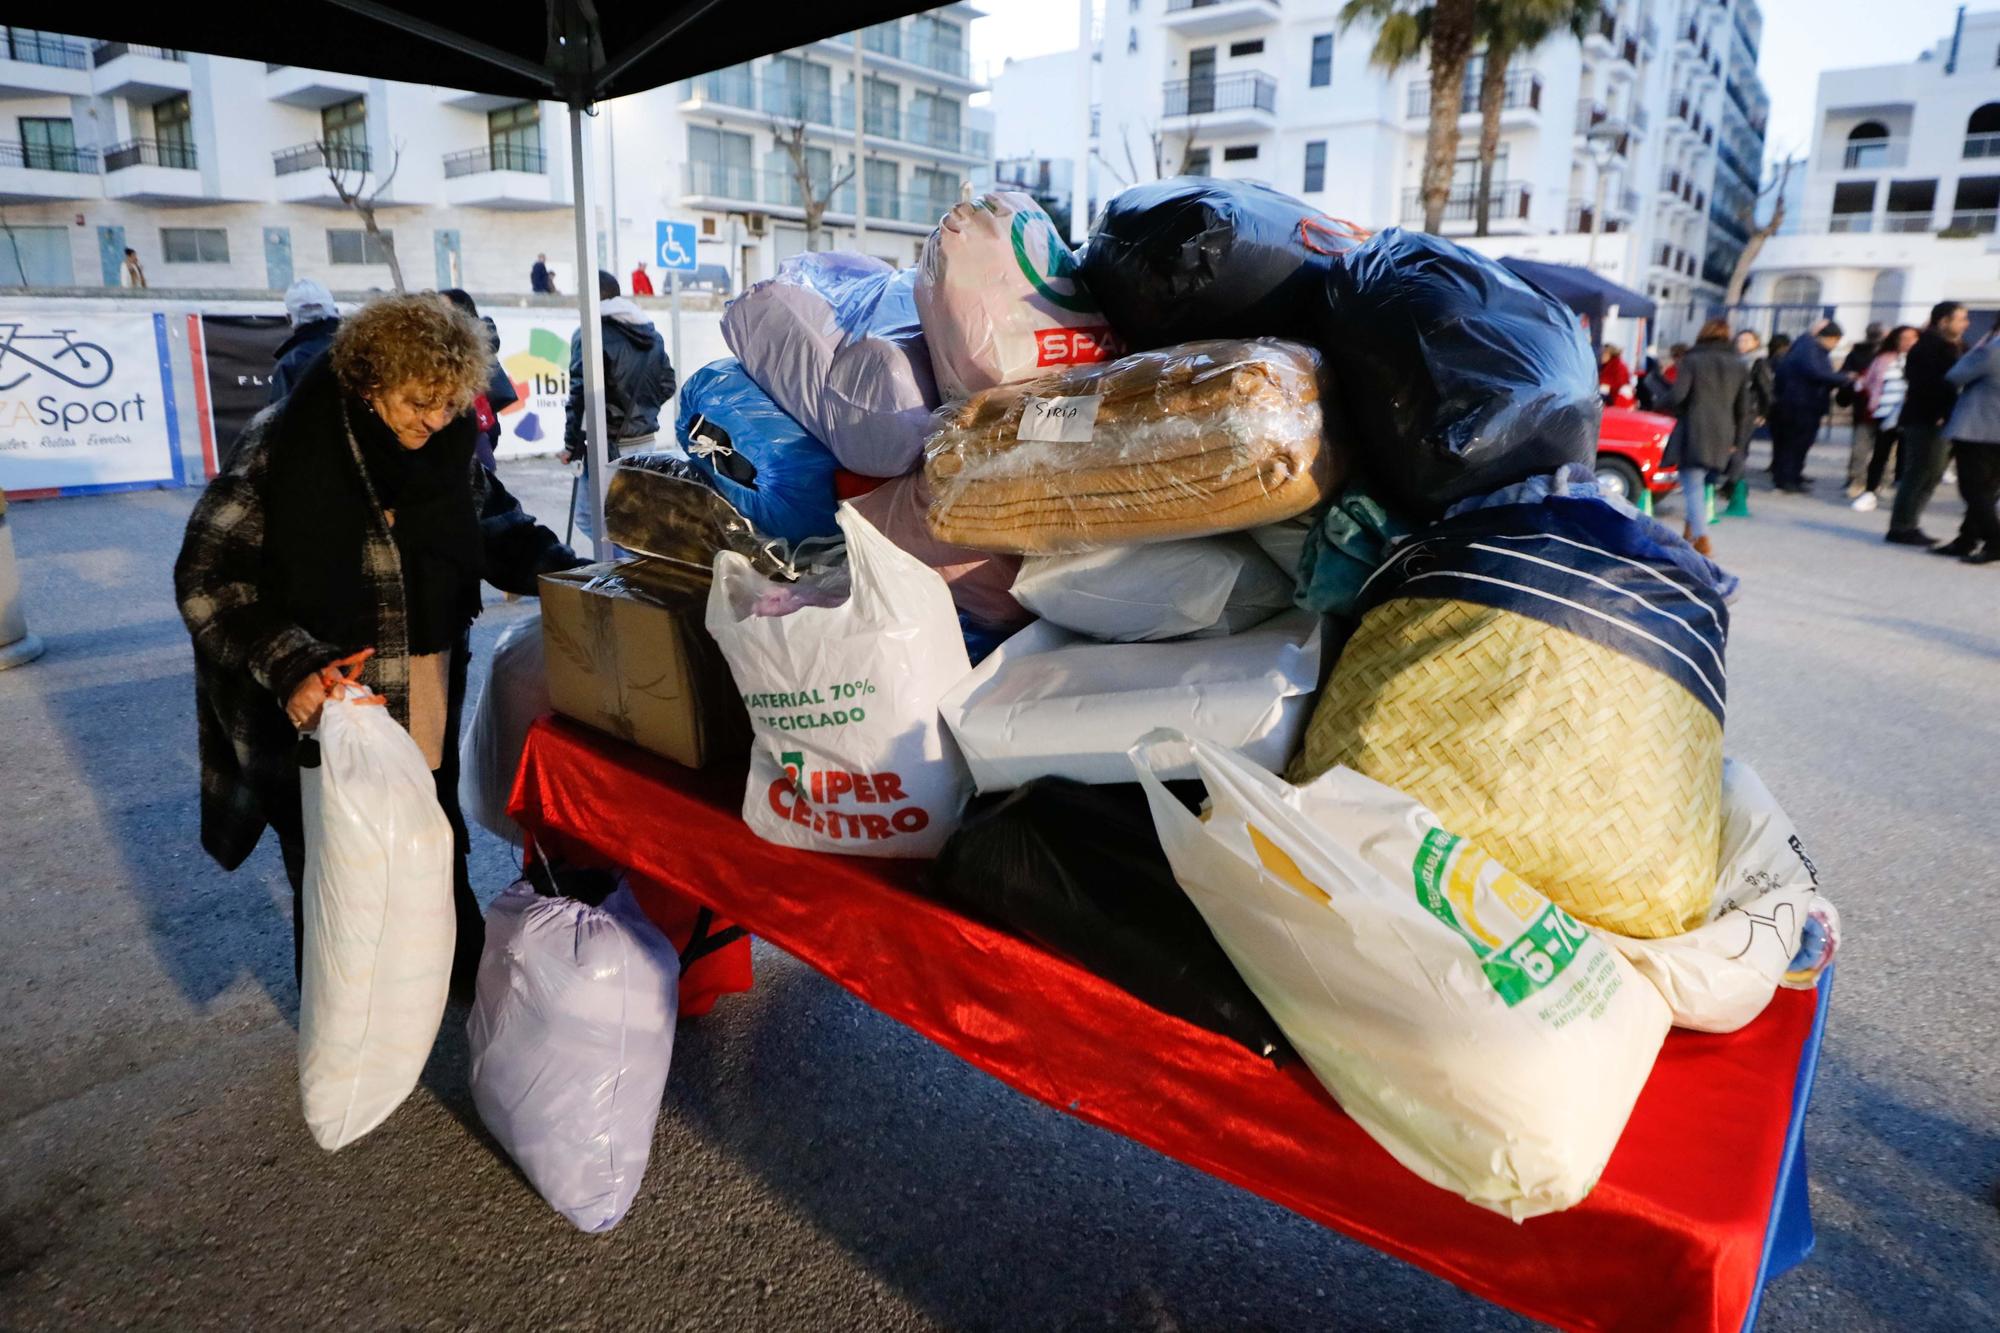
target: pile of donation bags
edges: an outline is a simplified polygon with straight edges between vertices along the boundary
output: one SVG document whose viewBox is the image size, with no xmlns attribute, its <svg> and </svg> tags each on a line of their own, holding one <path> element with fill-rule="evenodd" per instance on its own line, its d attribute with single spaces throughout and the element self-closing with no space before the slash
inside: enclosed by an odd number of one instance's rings
<svg viewBox="0 0 2000 1333">
<path fill-rule="evenodd" d="M 692 376 L 675 447 L 621 462 L 611 477 L 606 533 L 630 558 L 547 580 L 542 614 L 547 694 L 555 709 L 688 766 L 744 765 L 742 817 L 757 836 L 804 852 L 927 859 L 929 892 L 1274 1061 L 1297 1057 L 1384 1148 L 1424 1179 L 1517 1220 L 1575 1205 L 1597 1181 L 1671 1025 L 1726 1033 L 1756 1019 L 1778 986 L 1812 987 L 1838 941 L 1838 921 L 1782 812 L 1750 770 L 1723 757 L 1730 575 L 1590 480 L 1598 423 L 1592 358 L 1570 311 L 1517 275 L 1451 242 L 1394 228 L 1371 236 L 1262 186 L 1181 178 L 1126 191 L 1076 258 L 1031 199 L 1004 193 L 952 209 L 911 271 L 840 253 L 797 255 L 724 315 L 732 357 Z M 474 783 L 511 784 L 504 745 Z"/>
</svg>

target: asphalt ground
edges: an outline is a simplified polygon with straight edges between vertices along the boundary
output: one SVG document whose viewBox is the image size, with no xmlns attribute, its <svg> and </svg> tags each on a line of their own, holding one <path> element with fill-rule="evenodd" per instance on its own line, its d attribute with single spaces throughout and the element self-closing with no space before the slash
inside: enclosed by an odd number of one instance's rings
<svg viewBox="0 0 2000 1333">
<path fill-rule="evenodd" d="M 298 1114 L 288 892 L 273 845 L 227 876 L 198 850 L 190 649 L 172 603 L 169 572 L 194 491 L 27 503 L 10 510 L 42 662 L 0 675 L 0 1328 L 257 1327 L 828 1329 L 1483 1329 L 1526 1325 L 1425 1274 L 1007 1090 L 762 945 L 755 990 L 682 1027 L 644 1190 L 623 1225 L 605 1236 L 581 1236 L 544 1205 L 478 1124 L 467 1090 L 463 1009 L 450 1010 L 422 1086 L 382 1128 L 334 1156 L 315 1147 Z M 1818 1252 L 1768 1289 L 1762 1329 L 1964 1329 L 2000 1326 L 2000 995 L 2000 819 L 2000 567 L 1972 568 L 1880 542 L 1887 514 L 1854 515 L 1827 483 L 1844 450 L 1821 445 L 1819 497 L 1753 496 L 1754 517 L 1717 528 L 1719 556 L 1745 577 L 1730 646 L 1729 750 L 1752 763 L 1789 810 L 1844 917 L 1847 936 L 1808 1134 Z M 507 465 L 507 480 L 539 512 L 559 515 L 568 475 L 546 462 Z M 488 898 L 510 880 L 505 845 L 478 833 L 473 878 Z M 475 635 L 480 654 L 526 608 L 493 600 Z M 1960 507 L 1947 493 L 1927 525 L 1948 534 Z"/>
</svg>

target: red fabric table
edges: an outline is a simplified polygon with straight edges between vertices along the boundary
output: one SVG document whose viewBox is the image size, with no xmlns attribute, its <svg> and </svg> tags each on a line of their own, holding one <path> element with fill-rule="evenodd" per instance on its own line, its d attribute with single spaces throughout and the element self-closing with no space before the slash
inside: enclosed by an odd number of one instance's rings
<svg viewBox="0 0 2000 1333">
<path fill-rule="evenodd" d="M 918 892 L 924 864 L 805 853 L 760 841 L 741 823 L 742 769 L 693 772 L 561 719 L 543 719 L 530 734 L 511 805 L 524 826 L 598 854 L 708 906 L 811 966 L 876 1008 L 1025 1094 L 1251 1191 L 1503 1306 L 1564 1328 L 1734 1331 L 1752 1320 L 1766 1270 L 1790 1266 L 1810 1245 L 1799 1134 L 1825 992 L 1781 991 L 1759 1020 L 1733 1036 L 1673 1032 L 1597 1189 L 1577 1208 L 1517 1225 L 1419 1180 L 1364 1134 L 1298 1062 L 1279 1070 L 1227 1039 L 1161 1013 L 1069 962 L 935 903 Z"/>
</svg>

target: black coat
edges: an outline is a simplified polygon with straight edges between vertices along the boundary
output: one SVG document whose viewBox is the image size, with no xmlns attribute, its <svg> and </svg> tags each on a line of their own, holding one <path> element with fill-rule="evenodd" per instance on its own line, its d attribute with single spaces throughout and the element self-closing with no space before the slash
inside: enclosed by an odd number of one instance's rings
<svg viewBox="0 0 2000 1333">
<path fill-rule="evenodd" d="M 676 393 L 676 377 L 661 336 L 656 327 L 606 315 L 600 322 L 606 385 L 606 416 L 612 445 L 658 432 L 660 410 Z M 572 337 L 569 398 L 566 413 L 564 444 L 571 454 L 582 455 L 586 441 L 583 419 L 584 387 L 581 329 Z"/>
<path fill-rule="evenodd" d="M 309 322 L 294 329 L 276 352 L 269 402 L 276 403 L 283 399 L 302 378 L 307 367 L 328 347 L 339 325 L 339 319 L 330 317 Z"/>
<path fill-rule="evenodd" d="M 1673 388 L 1662 407 L 1681 419 L 1677 430 L 1683 463 L 1718 471 L 1727 465 L 1732 453 L 1746 442 L 1755 419 L 1755 401 L 1751 373 L 1739 355 L 1725 342 L 1699 343 L 1680 359 Z"/>
<path fill-rule="evenodd" d="M 1945 338 L 1928 327 L 1905 357 L 1906 396 L 1898 419 L 1898 426 L 1941 429 L 1949 418 L 1957 400 L 1958 389 L 1945 378 L 1964 352 L 1963 344 L 1957 340 Z"/>
<path fill-rule="evenodd" d="M 1772 416 L 1795 424 L 1818 423 L 1828 413 L 1830 396 L 1835 388 L 1847 382 L 1846 377 L 1834 370 L 1829 353 L 1816 338 L 1809 335 L 1798 338 L 1774 368 L 1775 398 Z"/>
</svg>

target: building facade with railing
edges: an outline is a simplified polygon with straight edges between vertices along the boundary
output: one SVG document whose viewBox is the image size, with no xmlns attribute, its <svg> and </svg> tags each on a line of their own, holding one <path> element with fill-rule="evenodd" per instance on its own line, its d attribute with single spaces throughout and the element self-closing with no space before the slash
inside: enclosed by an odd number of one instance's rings
<svg viewBox="0 0 2000 1333">
<path fill-rule="evenodd" d="M 309 275 L 340 291 L 388 287 L 391 247 L 408 286 L 525 292 L 534 259 L 546 253 L 564 293 L 576 290 L 568 114 L 562 105 L 0 26 L 0 202 L 8 228 L 0 253 L 0 288 L 119 285 L 125 249 L 134 249 L 152 286 L 271 292 Z M 768 275 L 789 250 L 803 248 L 801 184 L 778 148 L 775 132 L 802 118 L 811 178 L 824 187 L 854 167 L 854 39 L 844 36 L 702 79 L 603 104 L 594 123 L 599 174 L 598 263 L 623 275 L 652 252 L 657 219 L 698 218 L 702 263 L 733 286 Z M 965 182 L 990 179 L 993 151 L 985 113 L 970 109 L 969 6 L 955 5 L 862 32 L 864 165 L 830 199 L 824 245 L 847 241 L 859 194 L 873 226 L 869 249 L 905 263 Z M 383 240 L 371 239 L 343 195 L 375 198 Z"/>
<path fill-rule="evenodd" d="M 1852 318 L 1900 319 L 1942 298 L 1985 305 L 2000 301 L 2000 11 L 1962 14 L 1952 30 L 1911 63 L 1826 71 L 1821 75 L 1798 205 L 1759 254 L 1747 300 L 1800 306 L 1834 306 Z"/>
<path fill-rule="evenodd" d="M 999 156 L 1010 160 L 1066 157 L 1083 164 L 1088 216 L 1124 186 L 1182 171 L 1267 182 L 1365 226 L 1421 225 L 1423 161 L 1434 98 L 1424 61 L 1388 73 L 1370 63 L 1375 32 L 1365 24 L 1342 28 L 1338 0 L 1101 0 L 1088 39 L 1074 52 L 1010 63 L 994 80 Z M 1760 26 L 1752 0 L 1612 0 L 1579 38 L 1564 34 L 1512 57 L 1500 94 L 1500 138 L 1488 190 L 1486 250 L 1591 266 L 1632 288 L 1684 304 L 1705 288 L 1727 86 L 1753 105 L 1760 101 L 1753 37 L 1746 67 L 1733 66 L 1736 28 Z M 1440 230 L 1469 239 L 1477 226 L 1479 103 L 1485 58 L 1476 52 L 1455 98 L 1461 139 Z M 1736 145 L 1751 176 L 1761 169 L 1761 138 Z"/>
</svg>

